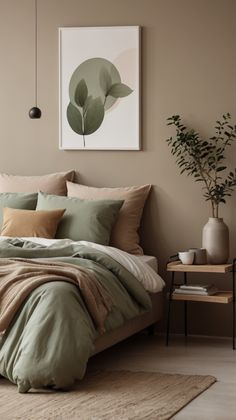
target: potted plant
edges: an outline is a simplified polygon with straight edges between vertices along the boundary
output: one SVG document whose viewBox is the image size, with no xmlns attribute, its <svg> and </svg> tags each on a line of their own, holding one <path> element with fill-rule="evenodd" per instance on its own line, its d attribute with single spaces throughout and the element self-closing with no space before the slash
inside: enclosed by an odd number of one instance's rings
<svg viewBox="0 0 236 420">
<path fill-rule="evenodd" d="M 232 194 L 233 189 L 236 185 L 236 168 L 225 175 L 225 171 L 227 170 L 225 154 L 226 148 L 231 146 L 236 137 L 236 125 L 230 125 L 231 115 L 228 113 L 223 115 L 221 120 L 216 121 L 215 131 L 215 135 L 207 139 L 201 138 L 200 134 L 194 130 L 188 128 L 183 124 L 179 115 L 175 115 L 167 119 L 169 125 L 173 125 L 176 130 L 176 136 L 168 138 L 167 141 L 171 148 L 171 152 L 176 158 L 176 162 L 180 169 L 181 173 L 193 176 L 196 182 L 203 182 L 204 199 L 210 202 L 211 206 L 211 216 L 208 222 L 203 229 L 203 241 L 202 246 L 207 249 L 208 262 L 215 264 L 221 264 L 227 262 L 229 254 L 229 235 L 227 226 L 224 223 L 222 218 L 219 218 L 219 207 L 221 203 L 226 203 L 226 198 Z"/>
</svg>

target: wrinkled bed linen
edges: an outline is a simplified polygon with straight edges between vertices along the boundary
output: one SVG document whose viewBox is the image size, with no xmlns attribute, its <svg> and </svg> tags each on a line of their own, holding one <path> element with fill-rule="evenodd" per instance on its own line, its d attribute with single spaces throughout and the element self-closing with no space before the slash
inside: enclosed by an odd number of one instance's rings
<svg viewBox="0 0 236 420">
<path fill-rule="evenodd" d="M 75 242 L 71 240 L 67 239 L 61 240 L 56 239 L 36 238 L 20 238 L 24 241 L 29 241 L 37 245 L 41 245 L 50 248 L 55 246 L 59 243 L 60 244 L 69 245 L 73 244 L 78 245 L 85 245 L 111 256 L 114 260 L 118 262 L 122 265 L 135 276 L 145 289 L 147 291 L 151 293 L 156 293 L 161 291 L 165 285 L 165 283 L 159 274 L 157 273 L 138 256 L 128 253 L 116 248 L 110 246 L 106 246 L 85 241 L 81 241 Z M 6 237 L 0 237 L 0 242 L 5 240 L 10 238 Z"/>
<path fill-rule="evenodd" d="M 82 378 L 86 370 L 87 361 L 94 349 L 94 343 L 98 334 L 91 317 L 87 309 L 82 295 L 77 286 L 64 282 L 55 281 L 44 284 L 32 291 L 16 314 L 9 327 L 0 340 L 0 374 L 19 386 L 18 387 L 19 392 L 26 392 L 33 388 L 51 387 L 58 388 L 65 388 L 72 385 L 75 381 Z M 52 261 L 72 264 L 92 271 L 104 289 L 108 292 L 112 299 L 113 305 L 105 321 L 105 329 L 109 331 L 122 325 L 125 321 L 133 318 L 146 311 L 151 309 L 151 300 L 142 285 L 130 271 L 106 253 L 87 245 L 79 243 L 66 244 L 64 240 L 47 247 L 27 241 L 9 239 L 0 242 L 0 256 L 4 258 L 18 258 L 35 259 L 39 262 L 41 258 Z"/>
</svg>

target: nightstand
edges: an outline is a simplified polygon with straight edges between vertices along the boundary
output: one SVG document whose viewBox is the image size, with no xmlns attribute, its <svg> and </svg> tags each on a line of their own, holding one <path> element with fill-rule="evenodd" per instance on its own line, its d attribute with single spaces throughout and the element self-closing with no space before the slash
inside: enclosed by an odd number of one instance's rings
<svg viewBox="0 0 236 420">
<path fill-rule="evenodd" d="M 169 342 L 170 320 L 172 302 L 176 300 L 184 302 L 184 326 L 185 336 L 187 336 L 187 303 L 192 301 L 193 302 L 218 303 L 219 304 L 231 304 L 232 308 L 232 346 L 235 350 L 235 269 L 236 259 L 234 259 L 232 264 L 212 265 L 185 265 L 178 261 L 167 263 L 167 271 L 171 273 L 171 284 L 168 299 L 167 329 L 166 336 L 166 345 L 168 346 Z M 230 275 L 232 280 L 232 290 L 220 291 L 213 295 L 205 295 L 207 296 L 188 294 L 173 294 L 175 285 L 176 286 L 180 284 L 175 284 L 175 273 L 183 273 L 183 284 L 187 284 L 187 274 L 194 273 L 205 273 L 209 273 Z"/>
</svg>

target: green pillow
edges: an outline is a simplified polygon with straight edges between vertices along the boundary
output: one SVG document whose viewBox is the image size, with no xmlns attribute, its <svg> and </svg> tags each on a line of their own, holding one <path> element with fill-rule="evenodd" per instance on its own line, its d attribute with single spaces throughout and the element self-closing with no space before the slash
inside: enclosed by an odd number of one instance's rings
<svg viewBox="0 0 236 420">
<path fill-rule="evenodd" d="M 109 244 L 111 230 L 116 219 L 123 202 L 122 200 L 82 200 L 77 198 L 57 196 L 39 192 L 37 206 L 36 210 L 67 209 L 61 220 L 56 234 L 56 238 L 68 238 L 76 241 L 83 240 L 100 244 L 107 245 Z"/>
<path fill-rule="evenodd" d="M 0 227 L 2 226 L 3 216 L 3 208 L 5 207 L 18 209 L 35 210 L 37 203 L 37 199 L 38 193 L 18 193 L 16 192 L 12 193 L 8 192 L 10 193 L 0 193 Z"/>
</svg>

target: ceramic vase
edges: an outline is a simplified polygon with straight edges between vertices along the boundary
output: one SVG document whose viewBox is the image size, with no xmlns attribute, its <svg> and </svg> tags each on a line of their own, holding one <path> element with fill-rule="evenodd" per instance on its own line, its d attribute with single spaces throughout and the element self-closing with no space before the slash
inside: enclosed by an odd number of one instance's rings
<svg viewBox="0 0 236 420">
<path fill-rule="evenodd" d="M 229 230 L 227 226 L 224 222 L 222 218 L 216 218 L 210 217 L 203 229 L 202 238 L 202 247 L 206 249 L 207 256 L 207 260 L 208 264 L 223 264 L 227 263 L 229 256 Z"/>
</svg>

